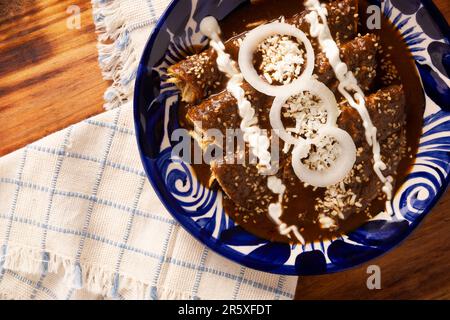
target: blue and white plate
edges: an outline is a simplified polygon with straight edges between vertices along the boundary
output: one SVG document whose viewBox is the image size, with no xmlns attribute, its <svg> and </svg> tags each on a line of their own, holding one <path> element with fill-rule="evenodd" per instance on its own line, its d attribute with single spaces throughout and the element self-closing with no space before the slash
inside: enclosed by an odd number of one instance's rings
<svg viewBox="0 0 450 320">
<path fill-rule="evenodd" d="M 221 20 L 246 0 L 174 0 L 159 21 L 147 44 L 139 66 L 135 90 L 134 111 L 137 136 L 143 164 L 154 189 L 168 210 L 192 235 L 218 253 L 238 263 L 256 269 L 279 274 L 296 275 L 324 274 L 339 271 L 370 260 L 386 252 L 407 237 L 430 211 L 444 192 L 448 184 L 450 172 L 450 57 L 449 26 L 430 0 L 399 0 L 373 1 L 398 28 L 403 35 L 414 57 L 426 95 L 426 106 L 421 144 L 413 170 L 393 201 L 394 215 L 378 217 L 353 232 L 333 241 L 310 243 L 304 246 L 273 243 L 250 234 L 238 226 L 226 215 L 222 206 L 222 193 L 205 188 L 197 180 L 190 166 L 177 159 L 171 159 L 171 145 L 169 139 L 172 131 L 179 128 L 178 115 L 178 93 L 174 85 L 167 83 L 166 68 L 191 53 L 194 45 L 207 45 L 207 41 L 199 32 L 199 23 L 205 16 L 212 15 Z"/>
</svg>

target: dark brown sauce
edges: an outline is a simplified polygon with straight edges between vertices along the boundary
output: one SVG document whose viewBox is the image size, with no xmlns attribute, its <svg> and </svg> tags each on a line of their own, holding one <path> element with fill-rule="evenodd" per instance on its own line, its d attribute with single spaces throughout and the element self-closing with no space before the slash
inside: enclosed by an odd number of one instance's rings
<svg viewBox="0 0 450 320">
<path fill-rule="evenodd" d="M 359 31 L 362 35 L 370 32 L 378 35 L 380 39 L 380 44 L 384 51 L 384 57 L 390 60 L 398 70 L 400 82 L 386 84 L 383 79 L 383 70 L 378 70 L 376 88 L 378 89 L 393 84 L 402 84 L 406 95 L 406 135 L 408 151 L 400 163 L 397 171 L 395 191 L 402 185 L 414 162 L 414 156 L 417 152 L 420 139 L 425 101 L 419 76 L 416 71 L 415 65 L 407 46 L 402 37 L 392 24 L 383 17 L 381 30 L 368 30 L 365 26 L 360 24 Z M 340 228 L 338 232 L 331 232 L 321 229 L 316 221 L 317 213 L 314 208 L 315 199 L 323 195 L 324 191 L 320 189 L 305 188 L 301 182 L 297 182 L 294 186 L 287 186 L 291 193 L 288 205 L 283 215 L 283 221 L 289 225 L 299 225 L 302 234 L 309 242 L 339 236 L 357 228 L 370 218 L 385 209 L 385 200 L 375 200 L 369 205 L 370 211 L 370 216 L 363 212 L 351 215 L 344 221 L 340 221 Z M 270 0 L 260 0 L 252 4 L 245 5 L 228 16 L 221 24 L 224 39 L 228 39 L 248 30 L 252 29 L 262 22 L 267 22 L 282 16 L 289 17 L 304 10 L 299 0 L 274 1 Z M 223 202 L 226 212 L 240 225 L 248 231 L 258 236 L 275 241 L 288 242 L 287 238 L 280 236 L 275 226 L 266 216 L 245 212 L 241 212 L 231 200 L 225 196 Z M 211 179 L 211 172 L 207 164 L 193 166 L 198 178 L 204 185 L 208 186 Z M 367 1 L 359 0 L 359 11 L 360 21 L 366 21 L 366 15 Z M 185 106 L 180 107 L 180 120 L 185 119 Z M 299 215 L 302 215 L 301 227 L 299 223 Z M 292 197 L 293 193 L 298 197 Z"/>
</svg>

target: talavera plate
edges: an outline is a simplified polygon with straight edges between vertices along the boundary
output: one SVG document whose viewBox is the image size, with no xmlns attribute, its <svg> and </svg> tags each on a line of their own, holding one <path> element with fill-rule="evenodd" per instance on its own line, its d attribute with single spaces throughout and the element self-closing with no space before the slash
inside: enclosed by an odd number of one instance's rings
<svg viewBox="0 0 450 320">
<path fill-rule="evenodd" d="M 450 56 L 449 26 L 430 0 L 399 0 L 373 1 L 401 32 L 412 53 L 421 78 L 426 98 L 426 113 L 416 115 L 424 118 L 423 132 L 414 168 L 392 202 L 394 216 L 380 216 L 368 222 L 353 232 L 332 241 L 309 243 L 303 246 L 274 243 L 256 237 L 236 225 L 225 213 L 221 204 L 222 194 L 203 187 L 196 179 L 190 166 L 177 159 L 171 159 L 171 146 L 168 136 L 179 127 L 178 116 L 178 93 L 174 85 L 165 82 L 167 67 L 191 52 L 194 45 L 207 45 L 206 39 L 199 33 L 199 23 L 205 16 L 212 15 L 221 20 L 246 0 L 175 0 L 170 5 L 158 23 L 147 44 L 138 69 L 134 103 L 134 113 L 138 143 L 144 167 L 156 192 L 168 210 L 181 225 L 200 241 L 218 253 L 238 263 L 256 269 L 279 274 L 294 275 L 324 274 L 343 270 L 374 258 L 386 252 L 398 244 L 412 232 L 436 203 L 448 185 L 450 170 Z"/>
</svg>

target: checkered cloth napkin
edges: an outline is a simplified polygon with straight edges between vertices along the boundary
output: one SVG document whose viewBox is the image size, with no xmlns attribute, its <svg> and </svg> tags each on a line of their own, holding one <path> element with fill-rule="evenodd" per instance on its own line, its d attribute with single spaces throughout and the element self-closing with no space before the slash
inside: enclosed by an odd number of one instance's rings
<svg viewBox="0 0 450 320">
<path fill-rule="evenodd" d="M 105 94 L 106 106 L 111 110 L 43 139 L 0 159 L 0 299 L 101 299 L 105 298 L 126 299 L 292 299 L 298 278 L 272 275 L 240 266 L 219 256 L 192 238 L 167 212 L 154 193 L 141 166 L 134 134 L 131 102 L 127 102 L 131 97 L 137 62 L 146 40 L 157 18 L 168 4 L 168 0 L 98 0 L 93 2 L 95 22 L 102 41 L 108 40 L 108 44 L 99 44 L 99 61 L 105 78 L 114 82 Z"/>
</svg>

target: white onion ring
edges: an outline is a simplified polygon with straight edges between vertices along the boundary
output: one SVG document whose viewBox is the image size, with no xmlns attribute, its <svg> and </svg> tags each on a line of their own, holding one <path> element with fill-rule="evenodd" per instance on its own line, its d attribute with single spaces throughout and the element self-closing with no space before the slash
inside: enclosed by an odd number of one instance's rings
<svg viewBox="0 0 450 320">
<path fill-rule="evenodd" d="M 256 28 L 249 32 L 240 46 L 239 55 L 239 67 L 246 81 L 253 87 L 260 92 L 269 96 L 290 95 L 298 91 L 299 86 L 310 80 L 313 73 L 315 62 L 315 53 L 310 41 L 307 37 L 304 32 L 293 26 L 285 23 L 274 22 Z M 306 52 L 306 67 L 304 71 L 298 78 L 288 85 L 278 86 L 271 85 L 263 80 L 258 74 L 254 67 L 253 62 L 254 53 L 258 46 L 265 40 L 271 36 L 278 34 L 292 36 L 298 39 L 305 46 Z"/>
<path fill-rule="evenodd" d="M 314 187 L 327 187 L 338 183 L 344 180 L 353 167 L 356 161 L 356 147 L 350 135 L 345 131 L 336 127 L 325 127 L 320 130 L 319 136 L 315 139 L 311 140 L 301 140 L 302 143 L 297 144 L 292 153 L 292 165 L 295 173 L 300 180 Z M 309 153 L 311 145 L 319 142 L 321 138 L 328 137 L 326 136 L 335 138 L 341 147 L 341 153 L 337 160 L 333 164 L 331 168 L 324 170 L 318 171 L 310 169 L 302 163 L 302 159 L 306 158 Z"/>
<path fill-rule="evenodd" d="M 309 92 L 321 99 L 327 111 L 327 126 L 333 126 L 336 124 L 339 113 L 336 99 L 332 91 L 325 85 L 317 80 L 312 79 L 308 82 L 303 84 L 297 88 L 295 95 L 305 92 Z M 270 113 L 270 121 L 272 128 L 276 130 L 277 135 L 284 141 L 289 144 L 294 145 L 298 144 L 300 140 L 294 137 L 289 133 L 285 129 L 281 119 L 281 111 L 283 106 L 290 96 L 277 96 L 274 101 Z"/>
</svg>

